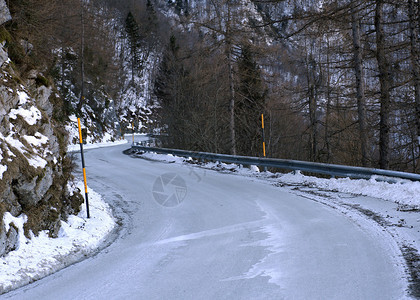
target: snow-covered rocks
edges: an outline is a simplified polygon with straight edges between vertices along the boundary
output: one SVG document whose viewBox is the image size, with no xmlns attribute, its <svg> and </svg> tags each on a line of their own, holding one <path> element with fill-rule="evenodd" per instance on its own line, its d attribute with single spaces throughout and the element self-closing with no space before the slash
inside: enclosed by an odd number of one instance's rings
<svg viewBox="0 0 420 300">
<path fill-rule="evenodd" d="M 10 290 L 24 285 L 48 275 L 79 260 L 89 254 L 95 252 L 115 226 L 116 224 L 109 207 L 102 199 L 100 195 L 89 189 L 90 211 L 91 215 L 91 219 L 86 219 L 86 212 L 84 207 L 80 207 L 81 209 L 78 215 L 72 215 L 68 217 L 67 221 L 61 221 L 61 226 L 58 234 L 58 238 L 50 238 L 48 231 L 41 231 L 36 238 L 31 234 L 32 238 L 28 239 L 23 233 L 23 229 L 28 219 L 25 214 L 15 217 L 11 214 L 7 212 L 4 214 L 3 221 L 7 232 L 11 232 L 14 236 L 15 243 L 10 246 L 10 250 L 15 250 L 0 258 L 0 294 L 4 293 Z M 77 193 L 77 189 L 83 189 L 83 183 L 79 181 L 78 185 L 68 184 L 68 190 L 72 193 Z"/>
<path fill-rule="evenodd" d="M 67 181 L 70 177 L 71 163 L 68 158 L 64 158 L 67 141 L 67 135 L 59 123 L 53 119 L 54 107 L 51 101 L 52 88 L 37 84 L 35 78 L 42 76 L 35 70 L 30 72 L 30 77 L 23 78 L 14 71 L 7 56 L 3 57 L 6 52 L 4 48 L 0 45 L 0 79 L 0 246 L 0 257 L 16 248 L 19 236 L 26 235 L 31 231 L 36 235 L 39 231 L 47 230 L 50 236 L 57 236 L 60 228 L 60 222 L 70 214 L 78 212 L 78 207 L 83 200 L 80 194 L 75 194 L 69 198 L 66 186 Z M 14 218 L 25 214 L 27 218 L 24 229 L 17 226 L 9 226 L 3 216 Z"/>
<path fill-rule="evenodd" d="M 2 43 L 0 43 L 0 66 L 1 66 L 6 62 L 8 61 L 8 57 L 7 53 L 3 48 L 4 42 Z"/>
</svg>

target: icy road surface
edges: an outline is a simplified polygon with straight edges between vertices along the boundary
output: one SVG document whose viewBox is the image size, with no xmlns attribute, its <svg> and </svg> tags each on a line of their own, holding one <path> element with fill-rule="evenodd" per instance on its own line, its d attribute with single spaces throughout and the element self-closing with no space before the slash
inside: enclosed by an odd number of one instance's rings
<svg viewBox="0 0 420 300">
<path fill-rule="evenodd" d="M 293 194 L 287 190 L 244 177 L 180 165 L 133 158 L 122 153 L 128 145 L 85 151 L 88 185 L 101 194 L 114 210 L 122 228 L 111 245 L 98 254 L 30 285 L 2 296 L 7 299 L 377 299 L 403 299 L 407 288 L 402 260 L 398 248 L 388 234 L 375 227 L 364 226 L 347 218 L 341 213 L 327 206 Z"/>
</svg>

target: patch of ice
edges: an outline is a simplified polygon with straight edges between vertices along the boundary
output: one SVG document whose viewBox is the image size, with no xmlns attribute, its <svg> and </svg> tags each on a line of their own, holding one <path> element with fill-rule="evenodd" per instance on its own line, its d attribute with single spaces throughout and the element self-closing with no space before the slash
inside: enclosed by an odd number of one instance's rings
<svg viewBox="0 0 420 300">
<path fill-rule="evenodd" d="M 245 246 L 257 246 L 266 248 L 269 252 L 265 257 L 255 264 L 245 273 L 241 275 L 224 279 L 223 281 L 239 280 L 244 279 L 251 279 L 260 276 L 266 276 L 270 277 L 269 282 L 281 286 L 282 280 L 281 281 L 282 275 L 280 271 L 282 269 L 279 265 L 279 261 L 277 255 L 283 252 L 284 242 L 283 231 L 279 222 L 273 222 L 273 221 L 278 221 L 275 211 L 268 207 L 257 201 L 257 204 L 263 213 L 265 213 L 264 220 L 267 222 L 258 231 L 267 235 L 267 238 L 250 244 L 245 244 Z"/>
</svg>

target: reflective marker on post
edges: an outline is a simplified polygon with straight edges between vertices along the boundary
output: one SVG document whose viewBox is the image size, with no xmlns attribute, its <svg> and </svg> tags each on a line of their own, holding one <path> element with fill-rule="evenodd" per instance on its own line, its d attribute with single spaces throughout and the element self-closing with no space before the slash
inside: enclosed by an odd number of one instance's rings
<svg viewBox="0 0 420 300">
<path fill-rule="evenodd" d="M 266 157 L 265 139 L 264 128 L 264 118 L 263 114 L 261 114 L 262 126 L 262 130 L 263 146 L 263 156 Z"/>
<path fill-rule="evenodd" d="M 265 140 L 264 123 L 264 117 L 262 113 L 261 115 L 262 127 L 262 131 L 263 147 L 263 155 L 265 159 L 266 156 L 266 151 Z M 264 167 L 264 171 L 267 171 L 267 167 Z"/>
<path fill-rule="evenodd" d="M 88 197 L 88 193 L 86 175 L 85 164 L 84 160 L 83 145 L 82 131 L 81 130 L 80 118 L 77 118 L 78 122 L 79 136 L 80 145 L 82 164 L 84 181 L 85 193 L 86 206 L 87 214 L 87 218 L 90 218 L 89 208 Z"/>
</svg>

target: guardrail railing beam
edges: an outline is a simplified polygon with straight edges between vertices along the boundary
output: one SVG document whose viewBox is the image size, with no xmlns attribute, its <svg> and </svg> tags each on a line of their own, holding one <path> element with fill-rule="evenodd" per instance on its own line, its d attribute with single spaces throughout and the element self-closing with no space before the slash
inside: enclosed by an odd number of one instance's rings
<svg viewBox="0 0 420 300">
<path fill-rule="evenodd" d="M 332 164 L 319 163 L 293 160 L 254 157 L 220 154 L 173 149 L 152 147 L 143 146 L 134 144 L 131 149 L 148 152 L 153 152 L 161 154 L 170 154 L 183 157 L 189 157 L 201 160 L 218 161 L 226 163 L 232 163 L 246 165 L 254 165 L 263 167 L 278 168 L 278 169 L 300 171 L 333 176 L 354 178 L 363 179 L 369 179 L 373 176 L 380 176 L 410 180 L 415 181 L 420 181 L 420 174 L 409 173 L 396 171 L 368 168 L 348 166 Z"/>
</svg>

